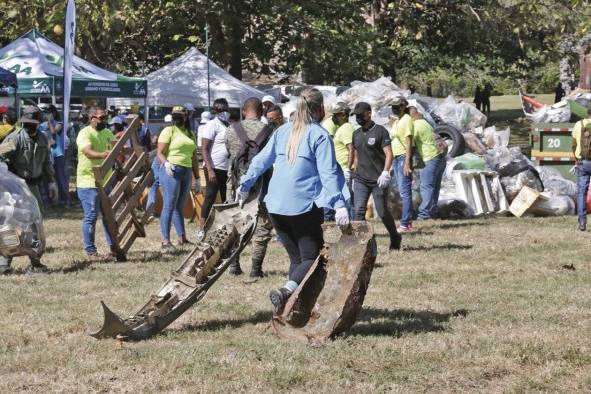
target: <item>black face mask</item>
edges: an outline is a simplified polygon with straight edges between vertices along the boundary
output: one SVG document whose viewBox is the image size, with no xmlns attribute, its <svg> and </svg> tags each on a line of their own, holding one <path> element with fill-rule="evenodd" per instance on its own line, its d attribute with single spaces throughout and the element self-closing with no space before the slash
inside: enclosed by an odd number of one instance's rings
<svg viewBox="0 0 591 394">
<path fill-rule="evenodd" d="M 173 120 L 175 121 L 174 122 L 175 126 L 179 127 L 183 127 L 185 126 L 185 122 L 184 119 L 180 118 L 181 119 L 177 118 Z"/>
<path fill-rule="evenodd" d="M 97 123 L 97 125 L 96 129 L 99 131 L 103 130 L 103 129 L 107 128 L 107 126 L 106 122 L 101 122 Z"/>
<path fill-rule="evenodd" d="M 24 127 L 29 135 L 33 135 L 36 134 L 37 130 L 37 126 L 33 124 L 25 124 Z"/>
<path fill-rule="evenodd" d="M 358 125 L 363 126 L 365 124 L 364 115 L 362 114 L 357 114 L 355 118 Z"/>
</svg>

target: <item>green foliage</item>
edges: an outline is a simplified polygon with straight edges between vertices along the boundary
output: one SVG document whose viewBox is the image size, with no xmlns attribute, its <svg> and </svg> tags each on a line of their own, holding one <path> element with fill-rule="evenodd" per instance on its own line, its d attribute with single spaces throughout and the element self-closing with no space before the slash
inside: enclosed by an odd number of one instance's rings
<svg viewBox="0 0 591 394">
<path fill-rule="evenodd" d="M 520 80 L 528 80 L 530 88 L 546 90 L 556 83 L 555 65 L 562 57 L 574 55 L 564 50 L 564 43 L 575 43 L 591 28 L 591 18 L 582 12 L 589 3 L 583 0 L 469 0 L 465 1 L 433 0 L 350 0 L 337 2 L 281 0 L 266 2 L 251 0 L 222 1 L 216 0 L 177 1 L 173 0 L 109 0 L 105 1 L 77 0 L 78 20 L 77 53 L 86 59 L 114 71 L 132 75 L 143 75 L 160 67 L 193 46 L 205 49 L 205 26 L 210 25 L 210 52 L 212 59 L 240 78 L 244 69 L 257 74 L 274 74 L 301 75 L 305 82 L 320 84 L 345 84 L 355 79 L 372 79 L 382 75 L 392 76 L 397 82 L 425 86 L 429 83 L 440 94 L 471 91 L 476 83 L 491 81 L 498 91 L 512 91 Z M 63 34 L 56 26 L 62 23 L 64 15 L 64 0 L 22 0 L 0 10 L 0 45 L 5 45 L 31 28 L 36 28 L 58 43 L 63 42 Z"/>
</svg>

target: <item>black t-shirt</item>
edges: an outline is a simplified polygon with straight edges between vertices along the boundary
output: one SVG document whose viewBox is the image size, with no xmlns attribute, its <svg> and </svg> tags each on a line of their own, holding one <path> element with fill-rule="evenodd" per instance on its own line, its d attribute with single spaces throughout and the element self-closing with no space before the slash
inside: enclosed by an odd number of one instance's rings
<svg viewBox="0 0 591 394">
<path fill-rule="evenodd" d="M 357 162 L 357 166 L 354 176 L 355 180 L 359 181 L 369 186 L 375 186 L 379 177 L 384 169 L 385 159 L 385 154 L 383 148 L 392 145 L 388 131 L 382 126 L 373 123 L 366 131 L 361 128 L 354 131 L 353 138 L 353 144 L 356 150 Z"/>
</svg>

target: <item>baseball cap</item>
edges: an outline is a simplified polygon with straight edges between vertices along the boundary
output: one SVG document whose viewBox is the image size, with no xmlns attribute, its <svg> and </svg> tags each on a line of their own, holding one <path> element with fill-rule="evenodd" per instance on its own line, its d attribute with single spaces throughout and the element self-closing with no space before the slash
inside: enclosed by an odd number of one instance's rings
<svg viewBox="0 0 591 394">
<path fill-rule="evenodd" d="M 28 106 L 23 109 L 20 120 L 20 122 L 24 124 L 26 123 L 31 124 L 39 124 L 39 120 L 40 110 L 36 107 L 32 106 Z"/>
<path fill-rule="evenodd" d="M 367 111 L 371 111 L 371 106 L 366 102 L 360 102 L 356 104 L 352 112 L 354 115 L 362 114 Z"/>
<path fill-rule="evenodd" d="M 124 124 L 123 119 L 119 116 L 114 116 L 109 123 L 110 125 L 117 124 L 121 125 Z"/>
<path fill-rule="evenodd" d="M 172 110 L 172 114 L 179 114 L 184 115 L 185 113 L 185 108 L 182 106 L 174 106 Z"/>
<path fill-rule="evenodd" d="M 263 97 L 261 101 L 263 103 L 267 102 L 271 102 L 272 104 L 276 104 L 274 97 L 270 95 L 267 95 Z"/>
<path fill-rule="evenodd" d="M 195 109 L 193 105 L 194 104 L 192 104 L 188 102 L 183 105 L 183 106 L 186 111 L 195 111 Z"/>
<path fill-rule="evenodd" d="M 208 121 L 212 119 L 212 115 L 211 112 L 207 111 L 203 111 L 201 115 L 201 119 L 200 124 L 204 124 L 208 122 Z"/>
<path fill-rule="evenodd" d="M 333 105 L 332 111 L 334 114 L 341 113 L 346 113 L 350 110 L 347 104 L 343 102 L 338 102 Z"/>
<path fill-rule="evenodd" d="M 397 96 L 391 100 L 390 105 L 393 106 L 407 105 L 408 107 L 408 104 L 405 98 L 401 96 Z"/>
</svg>

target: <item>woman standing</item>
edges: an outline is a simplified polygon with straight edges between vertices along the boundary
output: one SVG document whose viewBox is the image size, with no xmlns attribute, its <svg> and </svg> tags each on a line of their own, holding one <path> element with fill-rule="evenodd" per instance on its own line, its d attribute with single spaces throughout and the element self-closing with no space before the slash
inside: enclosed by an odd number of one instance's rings
<svg viewBox="0 0 591 394">
<path fill-rule="evenodd" d="M 196 176 L 195 187 L 198 188 L 199 182 L 199 177 L 195 138 L 191 131 L 185 129 L 185 112 L 182 107 L 174 107 L 172 114 L 172 125 L 162 130 L 158 139 L 157 157 L 161 164 L 159 178 L 160 185 L 163 192 L 163 206 L 160 219 L 162 242 L 161 248 L 164 253 L 175 249 L 170 241 L 170 234 L 171 222 L 174 226 L 179 237 L 179 245 L 189 243 L 186 237 L 184 222 L 182 211 L 191 187 L 191 172 Z"/>
<path fill-rule="evenodd" d="M 327 132 L 319 123 L 324 117 L 323 95 L 316 89 L 307 89 L 302 92 L 297 105 L 294 121 L 279 128 L 273 135 L 265 147 L 253 160 L 246 174 L 241 178 L 240 199 L 245 200 L 250 190 L 258 178 L 274 165 L 274 169 L 267 194 L 264 200 L 272 223 L 289 256 L 290 264 L 288 282 L 282 287 L 270 292 L 270 298 L 276 314 L 281 313 L 287 299 L 299 285 L 318 256 L 323 245 L 323 235 L 321 226 L 323 219 L 323 208 L 336 209 L 335 219 L 338 225 L 349 225 L 349 215 L 345 204 L 348 196 L 343 173 L 336 160 L 332 140 Z"/>
</svg>

